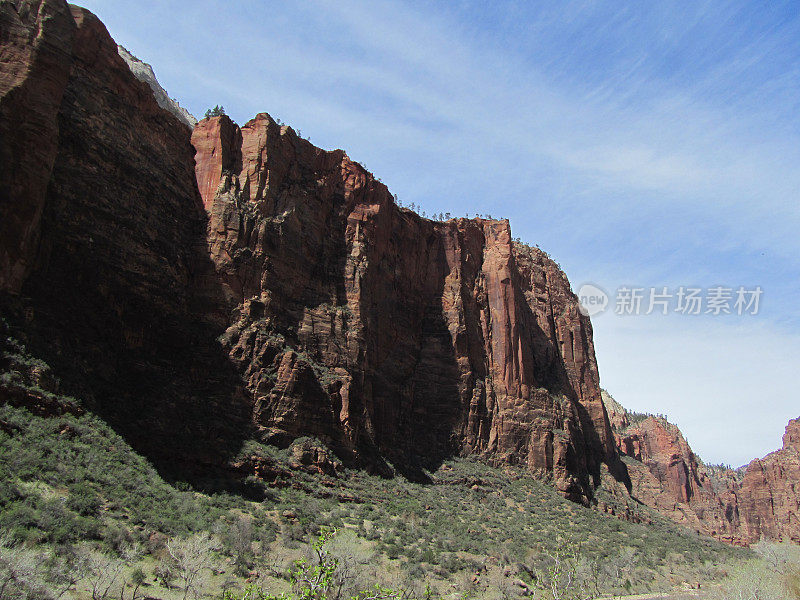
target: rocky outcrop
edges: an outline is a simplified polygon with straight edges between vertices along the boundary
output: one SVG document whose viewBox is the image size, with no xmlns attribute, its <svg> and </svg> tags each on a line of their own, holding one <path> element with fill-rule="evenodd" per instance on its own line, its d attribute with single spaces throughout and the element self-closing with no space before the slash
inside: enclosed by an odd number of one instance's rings
<svg viewBox="0 0 800 600">
<path fill-rule="evenodd" d="M 613 432 L 615 432 L 615 441 L 617 437 L 616 432 L 622 431 L 630 425 L 630 421 L 628 415 L 628 411 L 621 405 L 605 390 L 601 390 L 601 397 L 609 418 L 609 422 Z M 614 442 L 618 445 L 618 441 Z"/>
<path fill-rule="evenodd" d="M 434 223 L 395 205 L 387 188 L 342 151 L 324 152 L 262 113 L 240 128 L 225 117 L 203 119 L 193 131 L 197 180 L 208 217 L 208 252 L 217 269 L 233 321 L 221 339 L 254 398 L 254 418 L 264 439 L 279 443 L 307 433 L 324 439 L 342 456 L 382 471 L 384 458 L 411 476 L 450 453 L 479 454 L 493 461 L 525 464 L 534 471 L 553 476 L 562 493 L 583 501 L 591 496 L 591 476 L 606 461 L 622 474 L 600 394 L 589 321 L 578 312 L 576 299 L 560 269 L 541 252 L 513 243 L 508 221 L 457 219 Z"/>
<path fill-rule="evenodd" d="M 81 415 L 85 412 L 76 400 L 59 395 L 60 382 L 47 364 L 33 358 L 26 352 L 23 344 L 13 338 L 6 323 L 0 319 L 0 393 L 0 405 L 5 404 L 18 407 L 23 407 L 33 414 L 45 417 L 55 417 L 67 414 Z"/>
<path fill-rule="evenodd" d="M 694 453 L 677 426 L 660 417 L 629 413 L 604 392 L 604 401 L 614 428 L 618 449 L 625 458 L 632 485 L 632 496 L 676 521 L 723 540 L 738 544 L 750 544 L 762 538 L 800 540 L 798 517 L 800 513 L 800 419 L 791 421 L 787 427 L 782 449 L 751 462 L 747 467 L 736 470 L 716 465 L 705 465 Z"/>
<path fill-rule="evenodd" d="M 508 221 L 457 219 L 434 223 L 396 205 L 386 187 L 342 151 L 324 152 L 262 113 L 241 128 L 225 117 L 204 120 L 193 130 L 160 106 L 149 84 L 136 79 L 102 24 L 89 11 L 54 0 L 2 3 L 4 25 L 2 99 L 3 153 L 18 165 L 3 178 L 3 223 L 0 307 L 16 333 L 60 374 L 66 392 L 81 398 L 167 473 L 209 487 L 235 471 L 242 443 L 251 437 L 283 446 L 304 435 L 320 439 L 346 464 L 423 478 L 425 469 L 451 454 L 477 454 L 492 462 L 521 464 L 551 479 L 566 497 L 588 503 L 603 463 L 625 480 L 598 385 L 591 329 L 562 271 L 542 252 L 513 242 Z M 328 465 L 319 451 L 297 460 Z M 36 128 L 14 130 L 22 122 L 37 122 Z"/>
<path fill-rule="evenodd" d="M 193 128 L 197 124 L 197 119 L 168 94 L 159 83 L 151 65 L 140 60 L 122 46 L 117 45 L 118 52 L 137 79 L 149 85 L 159 106 L 164 109 L 169 111 L 180 120 L 184 122 L 189 128 Z"/>
<path fill-rule="evenodd" d="M 677 426 L 660 417 L 648 416 L 625 428 L 617 437 L 620 452 L 631 459 L 627 463 L 632 485 L 632 493 L 636 498 L 677 522 L 685 524 L 699 531 L 730 542 L 738 541 L 740 532 L 735 477 L 718 469 L 710 471 L 694 453 Z"/>
<path fill-rule="evenodd" d="M 783 447 L 761 459 L 754 460 L 747 467 L 741 484 L 740 495 L 740 512 L 746 528 L 748 540 L 755 541 L 763 537 L 773 539 L 788 539 L 800 543 L 800 418 L 789 421 L 783 437 Z"/>
</svg>

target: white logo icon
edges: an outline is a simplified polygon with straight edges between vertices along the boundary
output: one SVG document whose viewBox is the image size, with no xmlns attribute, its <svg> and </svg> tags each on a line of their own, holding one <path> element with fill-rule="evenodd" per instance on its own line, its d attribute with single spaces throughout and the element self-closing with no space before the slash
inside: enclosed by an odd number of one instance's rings
<svg viewBox="0 0 800 600">
<path fill-rule="evenodd" d="M 580 312 L 586 316 L 594 316 L 606 310 L 609 300 L 608 294 L 602 289 L 594 284 L 586 283 L 581 286 L 578 291 L 579 307 Z"/>
</svg>

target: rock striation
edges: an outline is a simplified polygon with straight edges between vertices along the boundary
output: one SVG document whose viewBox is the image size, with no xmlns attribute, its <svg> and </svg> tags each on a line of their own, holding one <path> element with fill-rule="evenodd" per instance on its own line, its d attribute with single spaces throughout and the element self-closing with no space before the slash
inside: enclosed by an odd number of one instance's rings
<svg viewBox="0 0 800 600">
<path fill-rule="evenodd" d="M 0 165 L 0 279 L 0 291 L 17 293 L 31 266 L 39 239 L 39 228 L 49 177 L 57 153 L 58 131 L 57 116 L 69 75 L 72 43 L 75 25 L 67 5 L 62 2 L 48 2 L 43 0 L 26 2 L 0 2 Z"/>
<path fill-rule="evenodd" d="M 564 495 L 580 501 L 591 497 L 591 480 L 605 461 L 621 472 L 600 393 L 589 320 L 581 315 L 565 275 L 543 252 L 513 243 L 508 221 L 456 219 L 434 223 L 396 205 L 388 189 L 342 151 L 323 152 L 262 113 L 240 128 L 225 116 L 201 120 L 192 134 L 198 186 L 208 218 L 208 252 L 222 283 L 229 313 L 235 316 L 220 339 L 253 395 L 255 420 L 262 438 L 280 444 L 305 433 L 322 438 L 342 456 L 382 471 L 387 460 L 408 475 L 420 476 L 424 468 L 450 454 L 480 454 L 494 461 L 523 464 L 554 479 Z"/>
<path fill-rule="evenodd" d="M 492 462 L 518 464 L 551 479 L 565 496 L 587 504 L 604 465 L 626 482 L 601 396 L 590 327 L 562 271 L 542 252 L 514 242 L 507 220 L 464 219 L 434 223 L 396 205 L 387 188 L 342 151 L 322 151 L 262 113 L 240 128 L 226 117 L 202 120 L 194 130 L 159 104 L 148 81 L 137 80 L 101 22 L 89 12 L 57 0 L 20 0 L 0 4 L 3 29 L 0 83 L 3 236 L 0 240 L 0 306 L 15 335 L 56 370 L 65 390 L 102 415 L 167 474 L 212 486 L 242 471 L 239 451 L 249 438 L 285 446 L 298 437 L 313 436 L 333 450 L 344 464 L 423 478 L 425 469 L 452 454 L 477 454 Z M 328 459 L 316 450 L 302 459 L 325 471 Z"/>
</svg>

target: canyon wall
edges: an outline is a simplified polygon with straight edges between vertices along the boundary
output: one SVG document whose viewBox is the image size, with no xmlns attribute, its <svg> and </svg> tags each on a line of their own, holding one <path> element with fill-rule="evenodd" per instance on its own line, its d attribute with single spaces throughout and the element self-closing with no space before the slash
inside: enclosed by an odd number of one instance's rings
<svg viewBox="0 0 800 600">
<path fill-rule="evenodd" d="M 634 497 L 677 522 L 730 543 L 745 544 L 757 542 L 762 538 L 800 541 L 800 419 L 790 421 L 783 439 L 783 448 L 736 470 L 716 465 L 706 465 L 694 453 L 677 426 L 659 416 L 630 414 L 603 390 L 603 396 L 614 431 L 617 446 L 624 459 L 630 475 Z"/>
<path fill-rule="evenodd" d="M 192 134 L 198 185 L 208 217 L 208 252 L 221 279 L 232 320 L 221 340 L 254 398 L 254 418 L 262 438 L 277 442 L 310 432 L 334 447 L 340 455 L 382 470 L 385 459 L 412 477 L 449 454 L 480 454 L 493 461 L 524 464 L 534 471 L 553 475 L 559 489 L 574 500 L 588 499 L 601 463 L 606 462 L 623 477 L 600 395 L 589 320 L 581 315 L 565 275 L 543 252 L 514 243 L 507 220 L 461 219 L 434 223 L 396 205 L 388 189 L 342 151 L 324 152 L 262 113 L 240 128 L 224 116 L 202 120 Z"/>
<path fill-rule="evenodd" d="M 102 23 L 88 11 L 57 0 L 20 0 L 0 3 L 0 303 L 4 328 L 50 364 L 62 389 L 105 418 L 166 475 L 209 489 L 228 488 L 255 470 L 241 451 L 249 439 L 283 446 L 305 435 L 320 439 L 345 465 L 421 479 L 449 455 L 477 455 L 494 464 L 518 464 L 550 480 L 568 498 L 588 504 L 606 466 L 639 500 L 679 522 L 732 543 L 750 543 L 763 536 L 799 540 L 800 424 L 789 423 L 782 449 L 751 463 L 743 473 L 702 464 L 677 428 L 661 418 L 636 416 L 601 394 L 589 319 L 581 314 L 564 272 L 542 251 L 513 241 L 508 221 L 483 219 L 428 220 L 396 204 L 387 187 L 342 151 L 322 151 L 263 113 L 241 127 L 224 116 L 203 120 L 193 129 L 159 105 L 150 86 L 134 77 Z M 18 402 L 6 387 L 0 381 L 0 401 Z"/>
<path fill-rule="evenodd" d="M 57 117 L 69 74 L 75 23 L 65 2 L 0 2 L 0 165 L 0 290 L 18 292 L 30 268 L 39 238 L 39 226 L 50 174 L 57 151 L 58 135 Z"/>
<path fill-rule="evenodd" d="M 800 543 L 800 418 L 789 421 L 785 431 L 782 448 L 748 464 L 740 488 L 740 513 L 744 522 L 749 540 L 754 541 L 763 537 L 770 539 L 789 539 Z"/>
<path fill-rule="evenodd" d="M 601 399 L 589 320 L 581 315 L 565 275 L 543 252 L 513 242 L 508 221 L 473 219 L 432 222 L 396 205 L 388 189 L 342 151 L 322 151 L 262 113 L 241 128 L 225 117 L 203 120 L 193 131 L 158 104 L 150 87 L 133 76 L 101 22 L 89 12 L 57 0 L 20 0 L 0 5 L 4 30 L 0 82 L 3 169 L 0 286 L 3 317 L 30 348 L 53 366 L 67 390 L 105 418 L 167 474 L 211 486 L 226 480 L 245 440 L 254 439 L 282 445 L 301 435 L 319 437 L 348 465 L 424 478 L 424 470 L 451 454 L 477 454 L 494 463 L 520 464 L 552 480 L 565 497 L 588 503 L 604 462 L 624 482 L 626 478 Z"/>
<path fill-rule="evenodd" d="M 4 75 L 0 89 L 2 112 L 0 146 L 3 157 L 12 156 L 10 179 L 1 178 L 3 215 L 0 227 L 12 229 L 14 234 L 0 236 L 0 282 L 2 315 L 35 354 L 46 360 L 71 394 L 100 414 L 169 475 L 182 478 L 223 477 L 218 468 L 249 433 L 250 401 L 216 340 L 219 328 L 205 323 L 203 315 L 224 303 L 212 264 L 206 253 L 206 217 L 196 185 L 190 129 L 158 105 L 149 86 L 134 77 L 102 23 L 87 10 L 50 0 L 0 3 L 3 23 L 11 23 L 12 40 L 3 39 L 1 69 L 18 74 L 13 79 Z M 49 63 L 39 66 L 41 48 L 47 49 Z"/>
</svg>

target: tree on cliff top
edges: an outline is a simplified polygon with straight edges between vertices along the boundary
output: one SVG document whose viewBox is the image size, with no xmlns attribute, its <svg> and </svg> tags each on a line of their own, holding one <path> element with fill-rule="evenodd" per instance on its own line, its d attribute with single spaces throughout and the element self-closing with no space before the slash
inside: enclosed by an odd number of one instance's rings
<svg viewBox="0 0 800 600">
<path fill-rule="evenodd" d="M 219 105 L 215 105 L 214 109 L 208 109 L 205 113 L 205 118 L 216 117 L 222 116 L 226 114 L 224 107 Z"/>
</svg>

